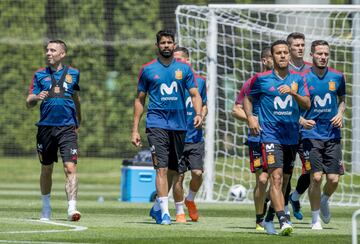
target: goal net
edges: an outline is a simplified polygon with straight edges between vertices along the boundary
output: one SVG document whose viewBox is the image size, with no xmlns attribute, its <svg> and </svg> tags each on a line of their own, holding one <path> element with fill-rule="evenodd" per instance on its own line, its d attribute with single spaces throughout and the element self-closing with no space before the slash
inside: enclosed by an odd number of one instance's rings
<svg viewBox="0 0 360 244">
<path fill-rule="evenodd" d="M 273 41 L 286 38 L 288 34 L 295 31 L 304 33 L 306 37 L 306 49 L 305 60 L 312 62 L 309 55 L 311 42 L 320 39 L 328 41 L 331 46 L 330 66 L 344 73 L 346 77 L 347 105 L 344 128 L 342 130 L 343 160 L 346 170 L 345 175 L 341 177 L 338 189 L 331 199 L 332 202 L 341 205 L 360 205 L 360 199 L 360 85 L 360 21 L 359 6 L 303 5 L 220 5 L 198 6 L 182 5 L 177 8 L 176 12 L 178 41 L 179 45 L 186 47 L 190 50 L 192 64 L 195 70 L 202 75 L 207 76 L 209 112 L 206 123 L 206 139 L 205 176 L 199 199 L 210 201 L 233 201 L 234 199 L 229 193 L 230 187 L 239 183 L 247 188 L 247 196 L 244 201 L 252 201 L 252 191 L 255 185 L 255 176 L 250 172 L 247 148 L 244 144 L 247 136 L 247 127 L 245 123 L 236 120 L 232 117 L 231 112 L 237 93 L 245 81 L 260 70 L 260 53 L 263 48 L 270 45 Z M 301 163 L 297 160 L 292 182 L 293 189 L 301 172 Z M 303 195 L 302 201 L 307 201 L 307 194 Z"/>
</svg>

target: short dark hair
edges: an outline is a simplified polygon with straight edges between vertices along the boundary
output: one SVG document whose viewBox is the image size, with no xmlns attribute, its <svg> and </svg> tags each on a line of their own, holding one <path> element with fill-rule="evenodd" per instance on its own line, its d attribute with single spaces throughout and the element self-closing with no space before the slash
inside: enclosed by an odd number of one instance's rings
<svg viewBox="0 0 360 244">
<path fill-rule="evenodd" d="M 290 42 L 292 42 L 289 40 L 296 39 L 301 39 L 305 40 L 305 35 L 303 33 L 297 32 L 293 32 L 288 35 L 286 40 L 290 46 Z"/>
<path fill-rule="evenodd" d="M 274 47 L 278 45 L 282 45 L 281 44 L 288 46 L 288 43 L 284 40 L 278 40 L 274 42 L 273 42 L 271 46 L 271 52 L 272 56 L 274 52 Z"/>
<path fill-rule="evenodd" d="M 67 50 L 67 46 L 65 42 L 59 39 L 55 39 L 57 40 L 52 40 L 48 41 L 47 45 L 51 43 L 53 43 L 60 44 L 64 50 L 66 54 Z"/>
<path fill-rule="evenodd" d="M 329 47 L 330 47 L 330 46 L 327 41 L 323 40 L 316 40 L 312 42 L 311 47 L 311 53 L 314 53 L 315 49 L 315 47 L 321 45 L 325 45 Z"/>
<path fill-rule="evenodd" d="M 264 58 L 265 58 L 271 54 L 271 49 L 268 45 L 267 47 L 263 48 L 261 52 L 261 59 Z"/>
<path fill-rule="evenodd" d="M 174 51 L 175 52 L 183 52 L 186 56 L 188 59 L 190 55 L 189 54 L 189 50 L 187 48 L 179 46 L 177 46 Z"/>
<path fill-rule="evenodd" d="M 173 31 L 171 30 L 165 29 L 167 30 L 162 30 L 158 31 L 156 35 L 157 43 L 159 43 L 162 37 L 171 37 L 174 43 L 175 41 L 175 35 Z"/>
</svg>

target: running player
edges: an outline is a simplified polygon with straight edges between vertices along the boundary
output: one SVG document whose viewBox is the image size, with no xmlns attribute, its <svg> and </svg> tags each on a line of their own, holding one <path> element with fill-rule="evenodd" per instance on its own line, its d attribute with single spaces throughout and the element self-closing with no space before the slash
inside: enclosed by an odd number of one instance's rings
<svg viewBox="0 0 360 244">
<path fill-rule="evenodd" d="M 300 115 L 299 107 L 303 109 L 308 109 L 310 105 L 307 88 L 301 76 L 297 74 L 293 74 L 288 71 L 289 57 L 289 48 L 286 41 L 280 40 L 273 43 L 271 47 L 271 51 L 274 62 L 274 69 L 259 75 L 251 82 L 249 95 L 246 94 L 244 101 L 244 107 L 248 120 L 250 130 L 253 135 L 260 134 L 266 156 L 265 164 L 267 165 L 270 178 L 270 197 L 278 218 L 282 235 L 288 235 L 292 233 L 293 228 L 289 223 L 284 211 L 284 196 L 282 190 L 282 185 L 283 171 L 287 172 L 292 166 L 296 153 L 296 149 L 298 142 L 298 136 L 299 126 L 298 122 Z M 259 114 L 259 121 L 253 114 L 253 101 L 259 101 L 260 105 Z"/>
<path fill-rule="evenodd" d="M 325 224 L 329 223 L 331 217 L 328 200 L 336 190 L 342 169 L 341 133 L 340 130 L 343 124 L 343 117 L 345 110 L 345 78 L 343 74 L 335 70 L 328 67 L 328 63 L 330 55 L 330 46 L 326 41 L 322 40 L 312 41 L 311 54 L 313 61 L 313 67 L 305 73 L 305 78 L 309 88 L 311 101 L 311 108 L 302 115 L 308 121 L 301 130 L 303 147 L 305 159 L 309 161 L 311 166 L 311 181 L 309 189 L 309 196 L 312 213 L 312 228 L 317 230 L 322 229 L 320 217 Z M 326 174 L 326 183 L 321 194 L 322 174 Z"/>
<path fill-rule="evenodd" d="M 173 31 L 163 30 L 156 34 L 158 53 L 158 58 L 146 64 L 141 68 L 138 80 L 137 96 L 134 103 L 134 114 L 132 132 L 132 142 L 136 147 L 141 147 L 141 139 L 138 129 L 140 120 L 144 110 L 146 95 L 149 94 L 149 101 L 146 122 L 146 131 L 152 154 L 154 167 L 156 170 L 156 181 L 157 199 L 160 209 L 154 209 L 155 215 L 156 223 L 161 224 L 171 224 L 170 214 L 168 208 L 168 186 L 167 175 L 169 162 L 174 161 L 177 163 L 180 159 L 184 148 L 184 141 L 187 128 L 186 117 L 186 105 L 185 90 L 188 90 L 193 103 L 195 112 L 194 121 L 194 127 L 199 128 L 202 124 L 201 98 L 195 84 L 195 80 L 193 72 L 190 66 L 173 58 L 173 53 L 176 46 Z"/>
<path fill-rule="evenodd" d="M 310 170 L 306 167 L 302 149 L 300 141 L 301 139 L 300 137 L 299 143 L 298 154 L 302 163 L 302 174 L 298 179 L 295 191 L 290 195 L 291 189 L 291 178 L 292 174 L 288 175 L 288 183 L 285 194 L 285 212 L 290 219 L 290 212 L 288 208 L 288 202 L 290 201 L 293 210 L 293 214 L 296 219 L 301 220 L 303 219 L 303 215 L 301 211 L 301 207 L 299 199 L 302 194 L 306 191 L 310 183 Z M 294 32 L 288 35 L 287 40 L 289 47 L 290 55 L 289 70 L 301 73 L 311 68 L 312 64 L 308 62 L 304 61 L 305 47 L 305 34 L 297 32 Z M 300 118 L 300 123 L 304 122 L 304 118 Z"/>
<path fill-rule="evenodd" d="M 250 168 L 251 172 L 256 174 L 256 183 L 253 194 L 254 195 L 254 199 L 256 218 L 256 230 L 264 230 L 263 223 L 266 210 L 265 203 L 267 183 L 268 183 L 268 177 L 267 170 L 263 166 L 262 150 L 259 135 L 252 136 L 249 132 L 247 143 L 249 151 L 250 161 Z M 243 109 L 243 100 L 246 92 L 249 88 L 252 79 L 257 78 L 254 76 L 246 81 L 239 92 L 238 96 L 233 107 L 232 113 L 233 117 L 240 120 L 247 121 L 247 118 L 244 110 Z M 270 47 L 267 47 L 262 50 L 261 55 L 262 72 L 270 71 L 273 67 L 273 61 L 271 53 Z M 258 103 L 254 103 L 253 109 L 253 113 L 256 117 L 258 114 Z"/>
</svg>

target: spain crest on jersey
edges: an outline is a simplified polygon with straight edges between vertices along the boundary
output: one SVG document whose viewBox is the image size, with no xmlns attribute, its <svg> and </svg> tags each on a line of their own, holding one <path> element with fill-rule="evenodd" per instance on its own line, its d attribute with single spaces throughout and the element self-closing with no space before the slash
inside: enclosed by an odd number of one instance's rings
<svg viewBox="0 0 360 244">
<path fill-rule="evenodd" d="M 294 81 L 291 83 L 291 90 L 295 92 L 296 94 L 298 91 L 298 83 Z"/>
<path fill-rule="evenodd" d="M 270 164 L 274 164 L 275 162 L 275 156 L 271 154 L 267 155 L 267 163 Z"/>
<path fill-rule="evenodd" d="M 329 81 L 329 90 L 331 91 L 335 91 L 336 89 L 336 83 L 333 81 Z"/>
<path fill-rule="evenodd" d="M 175 78 L 179 80 L 182 79 L 183 75 L 181 69 L 180 71 L 179 69 L 175 71 Z"/>
<path fill-rule="evenodd" d="M 72 84 L 72 76 L 69 74 L 67 74 L 65 78 L 65 81 L 70 84 L 71 82 Z"/>
</svg>

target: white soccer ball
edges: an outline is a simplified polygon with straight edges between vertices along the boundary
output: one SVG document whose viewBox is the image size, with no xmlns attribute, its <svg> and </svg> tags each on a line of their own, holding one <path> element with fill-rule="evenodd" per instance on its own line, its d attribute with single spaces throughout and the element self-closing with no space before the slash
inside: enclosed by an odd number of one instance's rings
<svg viewBox="0 0 360 244">
<path fill-rule="evenodd" d="M 237 184 L 230 187 L 229 193 L 232 199 L 234 199 L 236 201 L 242 201 L 246 198 L 247 192 L 246 188 L 242 185 L 241 184 Z"/>
</svg>

